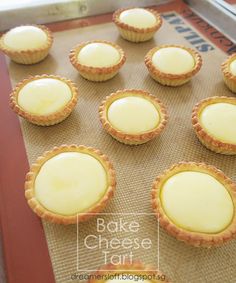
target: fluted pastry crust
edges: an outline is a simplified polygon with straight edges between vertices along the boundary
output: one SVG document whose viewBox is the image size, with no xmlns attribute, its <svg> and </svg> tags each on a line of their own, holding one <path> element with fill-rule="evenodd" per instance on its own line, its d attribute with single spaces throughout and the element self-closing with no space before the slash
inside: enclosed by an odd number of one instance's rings
<svg viewBox="0 0 236 283">
<path fill-rule="evenodd" d="M 65 78 L 53 75 L 42 74 L 44 75 L 30 76 L 23 80 L 18 83 L 10 95 L 10 105 L 14 112 L 25 119 L 34 124 L 42 126 L 48 126 L 56 124 L 61 122 L 69 116 L 73 110 L 78 100 L 78 90 L 76 86 L 72 81 Z M 71 91 L 72 96 L 70 100 L 63 108 L 59 110 L 54 113 L 47 115 L 36 115 L 29 112 L 20 107 L 18 103 L 18 94 L 21 89 L 28 83 L 35 80 L 41 79 L 48 78 L 60 80 L 68 85 Z"/>
<path fill-rule="evenodd" d="M 26 50 L 21 50 L 17 51 L 10 48 L 4 44 L 4 38 L 6 34 L 5 32 L 0 39 L 0 50 L 1 50 L 12 60 L 17 63 L 28 65 L 37 63 L 43 60 L 48 54 L 51 47 L 53 43 L 53 36 L 51 32 L 46 26 L 42 25 L 31 25 L 39 28 L 45 32 L 47 37 L 47 41 L 44 45 L 39 48 L 30 48 Z"/>
<path fill-rule="evenodd" d="M 151 277 L 150 281 L 153 283 L 157 283 L 161 282 L 165 283 L 169 283 L 171 282 L 166 279 L 166 276 L 159 271 L 148 265 L 144 265 L 141 261 L 135 261 L 132 263 L 126 263 L 119 265 L 108 264 L 102 267 L 94 273 L 88 281 L 88 283 L 105 283 L 106 281 L 107 280 L 103 278 L 107 275 L 118 274 L 116 275 L 123 274 L 132 274 L 139 275 L 141 280 L 142 275 L 143 276 L 147 276 Z M 160 280 L 157 280 L 159 276 Z"/>
<path fill-rule="evenodd" d="M 119 90 L 116 92 L 111 94 L 104 99 L 101 104 L 99 108 L 99 112 L 100 120 L 104 129 L 114 138 L 119 141 L 126 144 L 133 145 L 143 144 L 156 137 L 162 132 L 165 127 L 167 123 L 168 117 L 166 108 L 162 102 L 156 97 L 145 91 L 136 89 L 125 89 L 123 90 Z M 110 122 L 107 117 L 107 110 L 111 103 L 120 98 L 132 95 L 142 97 L 150 101 L 156 108 L 160 116 L 160 121 L 157 126 L 153 129 L 143 133 L 139 134 L 131 134 L 125 133 L 115 128 Z"/>
<path fill-rule="evenodd" d="M 210 104 L 219 103 L 223 102 L 224 103 L 230 103 L 236 105 L 236 98 L 223 96 L 219 97 L 215 96 L 216 97 L 210 97 L 202 100 L 198 103 L 197 103 L 193 109 L 192 114 L 192 124 L 196 134 L 201 143 L 214 152 L 229 155 L 235 155 L 236 153 L 236 144 L 229 143 L 221 141 L 209 134 L 200 123 L 200 116 L 203 109 Z M 224 130 L 223 128 L 222 131 Z"/>
<path fill-rule="evenodd" d="M 151 27 L 147 28 L 140 28 L 134 27 L 120 21 L 120 14 L 124 11 L 131 9 L 137 8 L 138 7 L 133 7 L 131 8 L 123 8 L 118 10 L 114 12 L 113 17 L 113 21 L 116 25 L 122 37 L 127 40 L 133 42 L 143 42 L 151 39 L 160 27 L 161 27 L 162 23 L 162 19 L 159 13 L 152 9 L 148 9 L 146 8 L 144 9 L 150 12 L 155 16 L 156 20 L 156 24 Z"/>
<path fill-rule="evenodd" d="M 232 72 L 230 70 L 230 65 L 232 61 L 236 60 L 236 53 L 235 53 L 230 56 L 222 63 L 221 68 L 223 76 L 224 81 L 227 86 L 232 92 L 236 93 L 236 76 L 232 74 Z"/>
<path fill-rule="evenodd" d="M 199 53 L 192 49 L 181 45 L 167 44 L 169 45 L 163 45 L 157 46 L 151 49 L 146 55 L 144 60 L 147 68 L 152 78 L 158 82 L 163 85 L 170 86 L 179 86 L 184 84 L 188 82 L 200 69 L 202 65 L 202 59 Z M 162 48 L 166 48 L 169 47 L 174 47 L 181 48 L 187 51 L 191 54 L 195 61 L 195 64 L 192 70 L 186 73 L 180 74 L 173 74 L 165 73 L 161 71 L 155 67 L 152 61 L 152 58 L 155 52 Z"/>
<path fill-rule="evenodd" d="M 44 152 L 42 156 L 38 157 L 35 163 L 33 163 L 29 171 L 26 176 L 25 187 L 25 196 L 29 205 L 34 212 L 41 218 L 55 223 L 62 224 L 76 224 L 74 223 L 85 221 L 102 211 L 106 205 L 109 199 L 113 196 L 116 185 L 115 171 L 112 164 L 109 160 L 108 157 L 99 150 L 91 147 L 87 147 L 82 145 L 63 145 L 59 147 L 55 147 L 50 151 Z M 35 196 L 34 187 L 34 183 L 37 176 L 42 166 L 45 162 L 58 154 L 62 153 L 64 152 L 80 152 L 89 154 L 95 158 L 101 163 L 105 170 L 107 174 L 108 187 L 106 192 L 102 198 L 95 205 L 91 206 L 88 210 L 81 213 L 68 216 L 57 214 L 48 210 L 39 202 Z"/>
<path fill-rule="evenodd" d="M 231 179 L 226 176 L 222 171 L 213 166 L 204 163 L 186 162 L 179 162 L 181 163 L 174 164 L 171 168 L 166 170 L 160 175 L 156 179 L 153 184 L 152 189 L 152 207 L 156 215 L 159 220 L 160 224 L 169 234 L 173 236 L 177 239 L 193 246 L 198 247 L 207 247 L 218 246 L 233 238 L 235 238 L 236 234 L 236 214 L 234 209 L 234 215 L 232 220 L 230 224 L 227 228 L 222 231 L 218 233 L 206 233 L 192 232 L 184 229 L 178 226 L 173 222 L 169 218 L 166 214 L 162 205 L 160 197 L 161 189 L 166 180 L 172 176 L 180 172 L 184 171 L 188 171 L 192 170 L 205 173 L 211 175 L 222 184 L 224 185 L 231 197 L 235 209 L 236 205 L 236 186 Z"/>
<path fill-rule="evenodd" d="M 70 51 L 69 58 L 72 65 L 77 69 L 81 76 L 91 81 L 96 81 L 96 82 L 109 80 L 115 76 L 126 61 L 126 57 L 124 52 L 121 47 L 111 42 L 103 40 L 96 40 L 92 41 L 89 41 L 81 43 L 76 46 Z M 77 59 L 77 56 L 81 49 L 85 46 L 92 43 L 102 43 L 110 45 L 114 47 L 118 51 L 120 55 L 120 59 L 119 62 L 109 67 L 93 67 L 84 65 L 79 63 Z"/>
</svg>

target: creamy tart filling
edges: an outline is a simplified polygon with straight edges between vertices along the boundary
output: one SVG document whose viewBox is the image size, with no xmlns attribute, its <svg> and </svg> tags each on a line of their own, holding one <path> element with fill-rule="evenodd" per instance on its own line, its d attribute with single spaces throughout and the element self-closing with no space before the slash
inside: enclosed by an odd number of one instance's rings
<svg viewBox="0 0 236 283">
<path fill-rule="evenodd" d="M 65 215 L 72 215 L 85 211 L 97 203 L 104 195 L 107 189 L 107 177 L 105 169 L 99 161 L 89 154 L 74 152 L 64 152 L 53 157 L 43 164 L 35 180 L 35 196 L 40 203 L 47 209 L 55 213 Z"/>
<path fill-rule="evenodd" d="M 8 47 L 12 49 L 17 51 L 30 49 L 39 48 L 46 44 L 47 40 L 47 34 L 41 29 L 37 27 L 33 26 L 20 26 L 10 30 L 10 31 L 5 34 L 4 39 L 4 44 Z"/>
<path fill-rule="evenodd" d="M 182 228 L 191 231 L 203 233 L 217 233 L 225 229 L 231 222 L 234 212 L 234 206 L 230 195 L 225 187 L 211 175 L 202 172 L 192 171 L 184 171 L 171 176 L 163 185 L 161 189 L 161 200 L 163 208 L 168 217 L 177 225 Z"/>
<path fill-rule="evenodd" d="M 116 48 L 109 44 L 97 42 L 93 42 L 95 43 L 90 43 L 84 46 L 79 52 L 77 56 L 77 59 L 80 64 L 91 67 L 108 67 L 112 66 L 116 64 L 120 61 L 120 54 L 118 50 Z"/>
<path fill-rule="evenodd" d="M 144 98 L 137 96 L 125 96 L 127 97 L 120 98 L 111 103 L 107 111 L 107 115 L 108 119 L 112 125 L 112 126 L 121 131 L 130 134 L 138 134 L 146 132 L 155 128 L 159 124 L 160 120 L 160 115 L 158 111 L 154 105 L 148 100 Z"/>
<path fill-rule="evenodd" d="M 42 79 L 33 80 L 28 83 L 21 88 L 18 94 L 18 98 L 17 98 L 19 106 L 26 111 L 32 114 L 37 115 L 48 115 L 54 113 L 62 108 L 70 101 L 72 97 L 72 93 L 70 87 L 64 82 L 58 79 L 48 78 L 40 78 Z"/>
<path fill-rule="evenodd" d="M 138 28 L 148 28 L 153 27 L 156 23 L 156 18 L 150 11 L 140 8 L 135 8 L 133 9 L 129 9 L 122 12 L 119 17 L 120 21 L 131 26 Z"/>
<path fill-rule="evenodd" d="M 236 59 L 234 60 L 230 63 L 230 71 L 235 77 L 236 75 Z"/>
<path fill-rule="evenodd" d="M 190 71 L 194 68 L 195 64 L 195 61 L 192 55 L 186 50 L 182 48 L 176 47 L 166 47 L 158 50 L 153 54 L 152 58 L 152 62 L 155 67 L 159 70 L 164 73 L 176 75 L 178 75 L 186 73 Z"/>
<path fill-rule="evenodd" d="M 210 135 L 219 140 L 223 142 L 229 143 L 236 144 L 236 132 L 235 128 L 236 122 L 236 105 L 229 103 L 220 102 L 218 103 L 210 104 L 203 109 L 200 115 L 200 122 L 203 127 Z"/>
<path fill-rule="evenodd" d="M 105 281 L 107 283 L 124 283 L 122 282 L 129 283 L 150 283 L 152 282 L 148 280 L 140 279 L 136 278 L 135 274 L 130 275 L 128 274 L 124 274 L 122 278 L 122 273 L 119 277 L 118 275 L 116 279 L 113 279 Z M 124 278 L 126 279 L 123 279 Z"/>
</svg>

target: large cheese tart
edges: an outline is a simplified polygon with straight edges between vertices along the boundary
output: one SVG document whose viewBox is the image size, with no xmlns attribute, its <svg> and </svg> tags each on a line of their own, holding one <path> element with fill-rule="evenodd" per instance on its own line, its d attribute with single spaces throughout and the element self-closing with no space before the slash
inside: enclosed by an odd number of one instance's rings
<svg viewBox="0 0 236 283">
<path fill-rule="evenodd" d="M 143 90 L 127 89 L 123 90 L 120 90 L 106 97 L 104 101 L 101 104 L 99 111 L 100 118 L 103 128 L 113 137 L 119 141 L 128 144 L 142 144 L 154 138 L 160 134 L 165 127 L 167 122 L 167 116 L 166 107 L 154 96 Z"/>
<path fill-rule="evenodd" d="M 194 50 L 190 48 L 184 46 L 176 45 L 161 45 L 156 47 L 155 47 L 148 52 L 145 58 L 145 63 L 152 78 L 163 85 L 172 86 L 178 86 L 183 84 L 189 81 L 200 69 L 202 64 L 202 60 L 200 54 Z"/>
<path fill-rule="evenodd" d="M 220 170 L 212 166 L 201 163 L 188 163 L 184 162 L 174 165 L 163 173 L 155 180 L 152 190 L 152 205 L 155 212 L 159 218 L 160 223 L 165 230 L 178 239 L 194 246 L 202 246 L 209 247 L 222 244 L 236 235 L 236 215 L 235 211 L 236 201 L 236 185 Z"/>
<path fill-rule="evenodd" d="M 89 80 L 94 81 L 105 81 L 114 77 L 125 62 L 126 58 L 123 50 L 117 45 L 111 42 L 99 40 L 94 40 L 96 41 L 91 41 L 82 43 L 73 48 L 70 53 L 69 57 L 72 64 L 75 68 L 79 71 L 80 75 Z"/>
<path fill-rule="evenodd" d="M 13 91 L 10 96 L 10 105 L 14 111 L 20 116 L 37 125 L 46 126 L 57 124 L 65 119 L 70 115 L 76 104 L 78 99 L 78 92 L 77 88 L 73 82 L 65 78 L 52 75 L 37 75 L 39 76 L 30 77 L 19 82 Z"/>
<path fill-rule="evenodd" d="M 231 155 L 236 154 L 236 98 L 230 97 L 211 97 L 201 101 L 194 107 L 192 115 L 192 124 L 197 136 L 202 143 L 208 148 L 213 151 L 219 153 Z"/>
<path fill-rule="evenodd" d="M 51 48 L 53 41 L 52 33 L 50 31 L 47 27 L 40 25 L 23 25 L 14 28 L 10 30 L 3 35 L 0 40 L 0 49 L 15 62 L 23 64 L 33 64 L 42 61 L 48 54 L 50 48 Z"/>
<path fill-rule="evenodd" d="M 227 86 L 231 91 L 236 93 L 236 53 L 234 53 L 225 60 L 222 65 L 222 70 L 224 81 Z"/>
<path fill-rule="evenodd" d="M 116 185 L 115 172 L 111 163 L 106 156 L 96 149 L 83 146 L 69 145 L 71 146 L 63 145 L 45 153 L 37 159 L 36 163 L 32 165 L 30 170 L 26 177 L 25 188 L 25 195 L 29 205 L 36 214 L 42 218 L 57 223 L 70 224 L 86 220 L 101 211 L 105 206 L 110 197 L 112 196 Z"/>
<path fill-rule="evenodd" d="M 155 269 L 151 266 L 142 264 L 140 261 L 133 261 L 132 263 L 118 264 L 117 265 L 109 264 L 102 266 L 99 270 L 92 274 L 92 275 L 88 281 L 88 283 L 145 283 L 171 283 L 167 280 L 166 276 L 159 271 Z"/>
<path fill-rule="evenodd" d="M 162 25 L 162 20 L 160 15 L 156 11 L 151 9 L 137 8 L 128 8 L 120 9 L 116 11 L 113 15 L 113 20 L 117 27 L 122 37 L 127 40 L 133 42 L 143 42 L 151 39 L 157 31 Z"/>
</svg>

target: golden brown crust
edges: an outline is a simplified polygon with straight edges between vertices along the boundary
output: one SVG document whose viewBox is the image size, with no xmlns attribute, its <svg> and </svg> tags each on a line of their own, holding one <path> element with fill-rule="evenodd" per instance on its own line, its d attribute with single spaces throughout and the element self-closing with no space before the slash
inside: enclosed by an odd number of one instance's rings
<svg viewBox="0 0 236 283">
<path fill-rule="evenodd" d="M 70 51 L 69 58 L 72 65 L 79 71 L 80 75 L 89 80 L 94 81 L 105 81 L 115 76 L 121 67 L 122 67 L 126 60 L 126 57 L 124 52 L 121 47 L 111 42 L 103 40 L 95 40 L 93 41 L 89 41 L 81 43 L 76 46 Z M 77 57 L 78 54 L 83 47 L 92 43 L 102 43 L 110 45 L 117 49 L 120 55 L 120 59 L 118 63 L 112 66 L 108 67 L 92 67 L 83 65 L 78 62 Z"/>
<path fill-rule="evenodd" d="M 4 38 L 6 34 L 5 32 L 0 39 L 0 50 L 1 50 L 15 62 L 17 63 L 29 65 L 27 64 L 33 64 L 37 63 L 41 61 L 47 56 L 50 49 L 53 43 L 53 37 L 51 32 L 46 26 L 42 25 L 30 25 L 37 27 L 41 29 L 46 33 L 47 37 L 47 41 L 44 45 L 39 48 L 33 48 L 25 50 L 14 50 L 10 48 L 4 44 Z"/>
<path fill-rule="evenodd" d="M 215 167 L 204 163 L 186 162 L 181 162 L 176 164 L 175 164 L 169 169 L 165 171 L 159 176 L 155 180 L 152 187 L 152 207 L 156 215 L 159 220 L 160 224 L 169 234 L 173 236 L 179 240 L 191 245 L 198 247 L 209 247 L 216 246 L 220 245 L 236 236 L 236 214 L 234 211 L 234 215 L 230 225 L 227 228 L 220 232 L 215 234 L 194 232 L 188 231 L 178 226 L 173 222 L 169 219 L 165 212 L 161 202 L 160 197 L 161 189 L 165 181 L 172 176 L 180 172 L 192 170 L 205 173 L 210 175 L 217 179 L 221 183 L 225 186 L 231 197 L 235 208 L 236 206 L 236 186 L 234 182 L 229 178 L 220 170 Z"/>
<path fill-rule="evenodd" d="M 145 63 L 148 70 L 153 79 L 160 83 L 160 84 L 170 86 L 178 86 L 182 85 L 190 80 L 200 69 L 202 65 L 202 59 L 199 53 L 192 49 L 181 45 L 167 44 L 169 45 L 163 45 L 157 46 L 153 48 L 146 54 L 145 59 Z M 195 61 L 195 65 L 193 69 L 190 71 L 186 73 L 182 74 L 172 74 L 164 73 L 157 69 L 154 65 L 152 61 L 153 56 L 156 51 L 163 48 L 167 48 L 168 47 L 174 47 L 181 48 L 187 51 L 191 54 Z"/>
<path fill-rule="evenodd" d="M 139 275 L 141 280 L 143 280 L 141 278 L 145 279 L 147 275 L 148 276 L 151 277 L 150 281 L 154 283 L 162 282 L 165 283 L 169 283 L 171 282 L 166 279 L 166 276 L 151 266 L 142 264 L 142 262 L 140 261 L 135 261 L 131 264 L 132 263 L 126 263 L 119 265 L 108 264 L 104 266 L 102 266 L 99 270 L 94 273 L 88 281 L 88 283 L 98 283 L 96 282 L 102 283 L 106 282 L 105 276 L 113 275 L 116 274 L 116 275 L 123 274 L 128 274 L 133 275 L 131 274 Z"/>
<path fill-rule="evenodd" d="M 81 145 L 63 145 L 59 147 L 54 147 L 51 151 L 47 151 L 43 153 L 43 155 L 39 157 L 34 164 L 32 164 L 30 171 L 26 174 L 25 189 L 25 196 L 29 205 L 34 212 L 40 217 L 44 219 L 55 223 L 62 224 L 73 224 L 87 220 L 104 209 L 109 199 L 113 196 L 116 185 L 115 171 L 112 164 L 109 160 L 107 156 L 103 154 L 100 150 L 94 148 Z M 40 203 L 35 196 L 34 187 L 34 183 L 37 176 L 43 164 L 54 156 L 58 154 L 64 152 L 80 152 L 89 154 L 97 159 L 103 166 L 107 173 L 108 187 L 106 192 L 102 199 L 94 205 L 88 210 L 82 213 L 76 214 L 69 216 L 62 215 L 54 213 L 48 210 L 44 207 Z"/>
<path fill-rule="evenodd" d="M 230 70 L 230 65 L 232 61 L 236 60 L 236 53 L 235 53 L 230 56 L 222 63 L 221 68 L 223 76 L 225 83 L 232 92 L 236 92 L 236 76 L 232 74 L 232 72 Z"/>
<path fill-rule="evenodd" d="M 119 141 L 126 144 L 133 145 L 143 144 L 156 137 L 162 132 L 165 127 L 167 123 L 168 117 L 166 108 L 162 102 L 156 97 L 145 91 L 136 89 L 125 89 L 123 90 L 118 90 L 117 92 L 113 93 L 105 98 L 102 102 L 99 108 L 99 112 L 100 120 L 104 129 L 113 137 Z M 131 95 L 143 97 L 151 102 L 156 108 L 160 116 L 160 121 L 158 125 L 153 129 L 149 131 L 145 132 L 141 134 L 128 134 L 118 130 L 112 126 L 107 117 L 107 110 L 111 103 L 116 100 L 123 97 L 129 96 Z"/>
<path fill-rule="evenodd" d="M 65 119 L 70 115 L 76 104 L 78 99 L 78 90 L 75 84 L 71 81 L 65 78 L 53 75 L 49 75 L 43 74 L 44 75 L 31 76 L 19 82 L 14 89 L 10 95 L 10 106 L 16 114 L 26 119 L 30 122 L 37 125 L 44 126 L 48 126 L 53 125 L 59 123 Z M 28 112 L 19 106 L 18 101 L 18 94 L 21 89 L 28 83 L 34 80 L 42 79 L 43 78 L 48 78 L 57 79 L 67 84 L 70 88 L 72 96 L 70 101 L 61 109 L 56 112 L 49 115 L 36 115 L 29 112 Z"/>
<path fill-rule="evenodd" d="M 207 132 L 201 124 L 200 120 L 200 116 L 203 109 L 207 106 L 214 103 L 224 102 L 225 103 L 231 103 L 235 105 L 236 105 L 236 98 L 230 97 L 223 97 L 225 96 L 220 97 L 214 96 L 216 97 L 210 97 L 202 100 L 198 103 L 197 103 L 193 109 L 192 114 L 192 124 L 196 134 L 198 138 L 201 142 L 204 145 L 209 149 L 217 153 L 219 153 L 229 155 L 235 155 L 236 153 L 236 144 L 227 143 L 219 140 L 214 137 Z"/>
<path fill-rule="evenodd" d="M 114 12 L 113 17 L 113 21 L 116 25 L 118 28 L 120 32 L 122 37 L 130 41 L 135 42 L 141 42 L 146 41 L 151 39 L 157 30 L 161 27 L 162 23 L 162 19 L 159 13 L 156 10 L 146 8 L 144 9 L 152 13 L 156 18 L 156 23 L 154 26 L 147 28 L 139 28 L 132 26 L 131 26 L 120 21 L 120 14 L 124 11 L 136 8 L 139 8 L 137 7 L 131 7 L 129 8 L 123 8 L 118 10 Z"/>
</svg>

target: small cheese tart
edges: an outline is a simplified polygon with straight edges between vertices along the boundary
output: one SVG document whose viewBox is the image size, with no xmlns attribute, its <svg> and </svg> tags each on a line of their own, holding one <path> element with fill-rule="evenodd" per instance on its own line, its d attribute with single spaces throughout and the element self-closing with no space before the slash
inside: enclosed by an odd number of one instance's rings
<svg viewBox="0 0 236 283">
<path fill-rule="evenodd" d="M 118 265 L 108 264 L 103 266 L 97 271 L 93 274 L 88 281 L 88 283 L 124 283 L 122 282 L 131 283 L 171 283 L 166 278 L 166 276 L 151 266 L 145 265 L 139 261 L 133 261 L 132 263 L 116 264 Z"/>
<path fill-rule="evenodd" d="M 160 100 L 146 91 L 134 89 L 127 89 L 123 90 L 120 90 L 106 97 L 99 107 L 99 112 L 100 120 L 104 129 L 114 138 L 119 141 L 126 144 L 133 145 L 143 144 L 156 137 L 162 132 L 166 125 L 168 117 L 166 108 Z"/>
<path fill-rule="evenodd" d="M 114 77 L 118 72 L 121 67 L 122 67 L 126 60 L 125 54 L 123 50 L 117 45 L 111 42 L 107 41 L 99 40 L 84 42 L 78 45 L 71 50 L 69 57 L 72 64 L 79 72 L 81 76 L 91 81 L 105 81 L 110 79 Z"/>
<path fill-rule="evenodd" d="M 138 8 L 128 8 L 123 9 L 118 9 L 113 15 L 113 21 L 116 25 L 122 37 L 127 40 L 133 42 L 143 42 L 151 39 L 157 31 L 162 25 L 162 19 L 159 13 L 154 10 L 150 9 Z"/>
<path fill-rule="evenodd" d="M 229 155 L 236 155 L 236 98 L 230 97 L 223 97 L 213 97 L 207 98 L 199 102 L 194 108 L 192 114 L 192 124 L 196 134 L 199 140 L 209 149 L 217 153 Z"/>
<path fill-rule="evenodd" d="M 71 81 L 65 78 L 53 75 L 48 75 L 44 74 L 26 78 L 18 83 L 10 96 L 10 105 L 14 112 L 25 119 L 34 124 L 42 126 L 50 126 L 59 123 L 65 119 L 70 115 L 76 104 L 78 99 L 78 91 L 76 85 Z"/>
<path fill-rule="evenodd" d="M 74 224 L 78 222 L 84 221 L 97 214 L 104 208 L 108 201 L 113 195 L 116 184 L 115 172 L 111 163 L 107 157 L 98 150 L 90 147 L 73 145 L 63 145 L 59 147 L 54 147 L 51 151 L 47 151 L 37 159 L 26 176 L 25 187 L 25 195 L 28 203 L 32 210 L 40 217 L 46 220 L 60 224 Z"/>
<path fill-rule="evenodd" d="M 14 28 L 5 33 L 0 39 L 0 49 L 8 56 L 9 56 L 11 60 L 17 63 L 29 65 L 27 64 L 34 64 L 39 62 L 43 60 L 48 54 L 53 42 L 53 37 L 51 32 L 46 26 L 40 25 L 23 25 Z"/>
<path fill-rule="evenodd" d="M 226 59 L 226 61 L 222 63 L 222 69 L 223 77 L 224 81 L 227 86 L 232 92 L 236 93 L 236 53 L 234 53 Z"/>
<path fill-rule="evenodd" d="M 213 166 L 207 165 L 203 163 L 183 162 L 174 165 L 169 169 L 163 172 L 155 181 L 152 188 L 152 206 L 159 220 L 162 227 L 170 234 L 180 240 L 197 247 L 208 247 L 220 245 L 236 236 L 236 215 L 235 211 L 236 205 L 236 186 L 231 179 L 226 176 L 223 172 Z"/>
<path fill-rule="evenodd" d="M 145 57 L 145 63 L 148 70 L 152 78 L 158 82 L 163 85 L 172 86 L 179 86 L 184 84 L 190 80 L 200 69 L 202 65 L 202 60 L 200 54 L 194 50 L 190 48 L 184 46 L 178 45 L 160 45 L 150 50 Z"/>
</svg>

